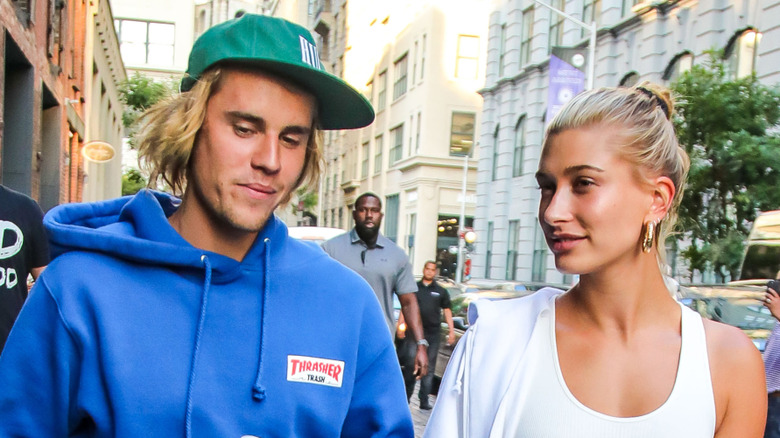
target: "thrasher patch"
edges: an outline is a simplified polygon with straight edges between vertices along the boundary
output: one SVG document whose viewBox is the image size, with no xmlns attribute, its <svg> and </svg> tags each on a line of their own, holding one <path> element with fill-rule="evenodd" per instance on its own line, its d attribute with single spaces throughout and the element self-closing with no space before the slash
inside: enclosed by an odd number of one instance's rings
<svg viewBox="0 0 780 438">
<path fill-rule="evenodd" d="M 291 381 L 329 386 L 334 387 L 341 387 L 343 382 L 344 361 L 334 360 L 303 356 L 288 355 L 287 381 Z"/>
</svg>

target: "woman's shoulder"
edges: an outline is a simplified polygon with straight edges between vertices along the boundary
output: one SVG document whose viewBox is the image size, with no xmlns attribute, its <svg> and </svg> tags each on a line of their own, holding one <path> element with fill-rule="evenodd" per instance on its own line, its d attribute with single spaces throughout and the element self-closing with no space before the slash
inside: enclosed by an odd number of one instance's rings
<svg viewBox="0 0 780 438">
<path fill-rule="evenodd" d="M 468 315 L 469 323 L 474 325 L 481 317 L 484 321 L 497 323 L 506 322 L 517 321 L 520 316 L 528 316 L 539 313 L 551 306 L 552 298 L 563 293 L 560 289 L 545 287 L 534 293 L 521 297 L 501 300 L 483 299 L 476 299 L 469 304 Z"/>
<path fill-rule="evenodd" d="M 760 352 L 744 332 L 738 328 L 733 326 L 703 318 L 708 354 L 711 363 L 710 367 L 713 373 L 713 380 L 717 379 L 717 375 L 722 375 L 726 378 L 733 373 L 741 374 L 763 371 L 763 364 Z"/>
<path fill-rule="evenodd" d="M 764 428 L 756 425 L 765 421 L 767 395 L 763 361 L 759 351 L 748 337 L 738 328 L 714 321 L 703 319 L 717 414 L 717 436 L 721 434 L 732 436 L 731 432 L 741 431 L 738 436 L 760 436 Z"/>
</svg>

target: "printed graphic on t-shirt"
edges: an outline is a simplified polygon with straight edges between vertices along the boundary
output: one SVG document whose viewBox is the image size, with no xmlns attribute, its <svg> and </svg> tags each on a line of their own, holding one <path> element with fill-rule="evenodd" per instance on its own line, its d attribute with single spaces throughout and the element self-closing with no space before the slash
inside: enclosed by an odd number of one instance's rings
<svg viewBox="0 0 780 438">
<path fill-rule="evenodd" d="M 23 245 L 24 237 L 20 228 L 12 222 L 0 220 L 0 260 L 4 260 L 9 259 L 19 253 Z M 0 266 L 0 288 L 4 287 L 8 289 L 15 287 L 18 283 L 18 276 L 16 270 L 12 267 L 6 267 Z"/>
</svg>

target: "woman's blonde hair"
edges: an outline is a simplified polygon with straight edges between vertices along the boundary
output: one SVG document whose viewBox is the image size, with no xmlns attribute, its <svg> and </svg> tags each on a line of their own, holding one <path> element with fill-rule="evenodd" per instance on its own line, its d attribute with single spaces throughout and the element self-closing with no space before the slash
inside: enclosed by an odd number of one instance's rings
<svg viewBox="0 0 780 438">
<path fill-rule="evenodd" d="M 665 251 L 660 250 L 667 237 L 672 231 L 676 222 L 678 209 L 682 198 L 689 165 L 689 156 L 679 145 L 671 119 L 674 112 L 674 100 L 669 90 L 658 85 L 644 82 L 634 87 L 602 88 L 581 93 L 569 102 L 553 119 L 546 130 L 543 148 L 547 148 L 552 138 L 562 131 L 600 124 L 620 127 L 624 140 L 621 152 L 627 159 L 638 167 L 638 175 L 645 178 L 649 175 L 662 175 L 670 178 L 676 190 L 669 210 L 656 229 L 656 241 L 659 245 L 659 263 L 665 263 Z"/>
<path fill-rule="evenodd" d="M 141 116 L 137 133 L 137 146 L 139 158 L 142 167 L 149 172 L 149 187 L 156 187 L 160 181 L 168 186 L 175 195 L 181 196 L 185 192 L 192 151 L 205 119 L 208 101 L 221 87 L 226 69 L 225 65 L 212 69 L 202 75 L 190 91 L 180 93 L 153 106 Z M 303 185 L 310 187 L 318 182 L 321 167 L 320 132 L 315 109 L 312 131 L 307 146 L 303 169 L 296 183 L 295 189 Z M 306 90 L 279 77 L 279 80 L 297 90 Z M 286 204 L 291 197 L 292 191 L 281 203 Z M 231 66 L 230 70 L 241 69 L 241 66 Z"/>
</svg>

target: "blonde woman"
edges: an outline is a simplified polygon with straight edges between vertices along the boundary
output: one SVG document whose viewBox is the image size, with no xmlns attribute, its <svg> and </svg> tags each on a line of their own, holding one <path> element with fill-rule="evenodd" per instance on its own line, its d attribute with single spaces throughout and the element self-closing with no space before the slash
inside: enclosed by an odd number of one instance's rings
<svg viewBox="0 0 780 438">
<path fill-rule="evenodd" d="M 674 224 L 689 163 L 685 151 L 679 147 L 670 118 L 674 109 L 669 91 L 646 83 L 634 88 L 603 88 L 578 95 L 556 116 L 547 129 L 537 176 L 540 192 L 539 220 L 559 271 L 579 275 L 580 281 L 567 292 L 548 288 L 528 297 L 504 302 L 479 302 L 470 310 L 471 328 L 460 342 L 444 378 L 426 433 L 426 437 L 682 437 L 762 437 L 767 405 L 762 361 L 759 352 L 739 329 L 707 320 L 675 301 L 666 286 L 660 268 L 664 261 L 663 241 Z"/>
</svg>

